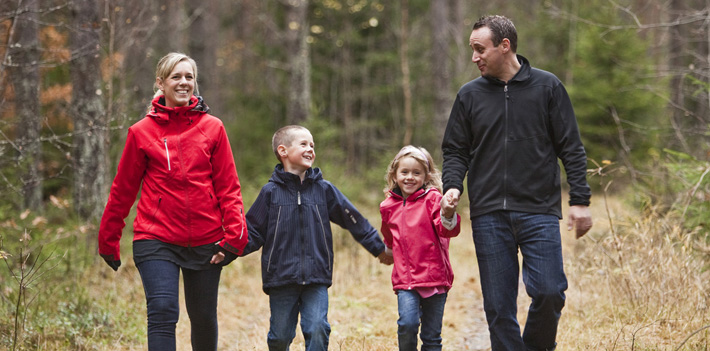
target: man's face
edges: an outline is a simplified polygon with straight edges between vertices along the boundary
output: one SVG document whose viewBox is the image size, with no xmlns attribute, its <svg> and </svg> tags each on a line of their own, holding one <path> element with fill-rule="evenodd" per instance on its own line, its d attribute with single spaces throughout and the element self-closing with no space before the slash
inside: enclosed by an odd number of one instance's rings
<svg viewBox="0 0 710 351">
<path fill-rule="evenodd" d="M 472 62 L 476 64 L 481 73 L 482 76 L 492 78 L 500 78 L 503 69 L 504 59 L 503 50 L 502 52 L 503 45 L 494 46 L 491 37 L 491 30 L 487 27 L 482 27 L 472 31 L 469 41 L 469 44 L 473 51 Z"/>
</svg>

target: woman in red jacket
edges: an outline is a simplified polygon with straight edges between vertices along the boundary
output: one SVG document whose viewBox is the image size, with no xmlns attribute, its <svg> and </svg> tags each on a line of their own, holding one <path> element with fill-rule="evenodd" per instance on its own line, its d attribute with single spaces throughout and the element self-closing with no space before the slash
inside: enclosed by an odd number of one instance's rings
<svg viewBox="0 0 710 351">
<path fill-rule="evenodd" d="M 186 307 L 191 324 L 192 350 L 217 350 L 217 299 L 221 268 L 241 253 L 248 239 L 239 182 L 229 141 L 222 122 L 208 113 L 209 109 L 202 98 L 193 94 L 197 89 L 197 68 L 194 60 L 182 53 L 170 53 L 159 61 L 156 72 L 155 95 L 146 117 L 129 128 L 124 149 L 101 222 L 98 238 L 100 255 L 116 271 L 120 265 L 120 240 L 127 216 L 140 189 L 141 194 L 134 223 L 133 256 L 143 282 L 147 303 L 149 350 L 176 350 L 175 329 L 179 316 L 179 277 L 182 270 Z"/>
<path fill-rule="evenodd" d="M 441 174 L 436 167 L 431 156 L 425 149 L 405 145 L 390 163 L 386 176 L 387 186 L 385 190 L 386 198 L 380 205 L 382 220 L 381 231 L 384 237 L 386 247 L 392 251 L 394 262 L 392 277 L 393 286 L 398 298 L 398 332 L 399 350 L 408 351 L 417 350 L 417 335 L 421 321 L 422 350 L 442 350 L 441 333 L 444 309 L 447 293 L 453 283 L 453 273 L 448 254 L 449 238 L 459 235 L 460 229 L 460 218 L 455 212 L 455 207 L 446 201 L 446 208 L 441 208 Z"/>
</svg>

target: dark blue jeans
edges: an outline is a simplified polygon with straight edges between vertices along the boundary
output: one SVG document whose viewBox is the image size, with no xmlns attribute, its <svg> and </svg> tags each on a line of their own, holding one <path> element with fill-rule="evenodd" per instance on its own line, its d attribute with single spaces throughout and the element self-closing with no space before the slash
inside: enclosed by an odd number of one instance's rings
<svg viewBox="0 0 710 351">
<path fill-rule="evenodd" d="M 328 349 L 329 336 L 331 329 L 327 320 L 328 304 L 328 291 L 325 285 L 296 285 L 268 289 L 271 314 L 270 321 L 270 328 L 267 338 L 267 343 L 270 351 L 287 351 L 294 337 L 299 313 L 301 317 L 301 329 L 304 336 L 306 351 L 324 351 Z"/>
<path fill-rule="evenodd" d="M 143 283 L 147 304 L 148 330 L 148 347 L 150 351 L 176 350 L 175 328 L 179 318 L 179 279 L 181 267 L 171 262 L 163 260 L 152 260 L 142 262 L 137 265 Z M 191 270 L 183 268 L 185 303 L 191 326 L 191 342 L 193 350 L 217 351 L 218 333 L 217 310 L 218 290 L 221 268 L 206 270 Z"/>
<path fill-rule="evenodd" d="M 479 267 L 484 306 L 489 327 L 492 351 L 551 350 L 555 348 L 558 323 L 565 300 L 564 292 L 567 288 L 567 282 L 563 267 L 559 221 L 557 216 L 506 211 L 497 211 L 472 218 L 473 235 Z M 523 280 L 527 293 L 532 299 L 522 338 L 517 318 L 517 300 L 519 273 L 518 248 L 523 256 L 522 268 Z"/>
<path fill-rule="evenodd" d="M 422 351 L 433 351 L 442 349 L 442 341 L 441 334 L 444 310 L 447 294 L 436 294 L 427 298 L 422 298 L 415 290 L 398 290 L 397 294 L 399 315 L 398 324 L 398 339 L 400 351 L 417 351 L 417 336 L 421 320 L 421 329 Z"/>
</svg>

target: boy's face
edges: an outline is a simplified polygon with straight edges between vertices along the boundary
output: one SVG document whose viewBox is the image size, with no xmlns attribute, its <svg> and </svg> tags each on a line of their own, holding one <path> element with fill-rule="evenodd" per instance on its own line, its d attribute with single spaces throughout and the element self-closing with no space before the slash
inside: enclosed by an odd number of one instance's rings
<svg viewBox="0 0 710 351">
<path fill-rule="evenodd" d="M 278 150 L 285 170 L 292 173 L 299 174 L 305 173 L 305 171 L 312 167 L 316 156 L 312 134 L 306 130 L 296 130 L 291 132 L 293 135 L 293 140 L 289 146 L 279 145 Z"/>
</svg>

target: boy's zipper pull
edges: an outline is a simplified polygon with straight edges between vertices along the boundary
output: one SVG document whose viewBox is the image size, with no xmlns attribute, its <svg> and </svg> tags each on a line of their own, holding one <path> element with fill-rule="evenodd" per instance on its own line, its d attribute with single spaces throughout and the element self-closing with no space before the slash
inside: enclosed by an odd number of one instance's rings
<svg viewBox="0 0 710 351">
<path fill-rule="evenodd" d="M 171 168 L 170 161 L 170 157 L 167 142 L 167 138 L 164 138 L 164 142 L 166 154 L 167 160 L 168 169 L 170 172 Z"/>
<path fill-rule="evenodd" d="M 300 207 L 301 203 L 301 198 L 300 191 L 298 191 L 297 194 L 297 203 Z"/>
</svg>

